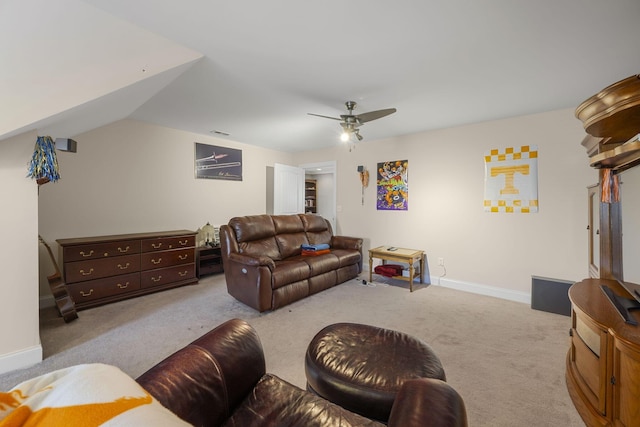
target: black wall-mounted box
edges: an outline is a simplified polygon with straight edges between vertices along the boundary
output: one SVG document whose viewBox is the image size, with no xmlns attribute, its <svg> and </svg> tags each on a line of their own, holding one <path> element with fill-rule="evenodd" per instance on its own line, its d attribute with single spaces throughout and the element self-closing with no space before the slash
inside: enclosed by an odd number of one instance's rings
<svg viewBox="0 0 640 427">
<path fill-rule="evenodd" d="M 568 295 L 568 289 L 576 282 L 556 279 L 532 276 L 531 307 L 533 309 L 569 316 L 571 315 L 571 304 Z"/>
</svg>

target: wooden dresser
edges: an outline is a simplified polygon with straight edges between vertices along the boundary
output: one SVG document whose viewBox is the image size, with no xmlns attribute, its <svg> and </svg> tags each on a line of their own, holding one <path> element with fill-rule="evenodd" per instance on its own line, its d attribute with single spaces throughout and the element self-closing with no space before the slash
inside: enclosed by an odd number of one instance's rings
<svg viewBox="0 0 640 427">
<path fill-rule="evenodd" d="M 186 230 L 130 234 L 64 239 L 57 240 L 59 247 L 59 260 L 63 270 L 62 275 L 77 310 L 79 310 L 197 282 L 196 271 L 195 232 Z"/>
</svg>

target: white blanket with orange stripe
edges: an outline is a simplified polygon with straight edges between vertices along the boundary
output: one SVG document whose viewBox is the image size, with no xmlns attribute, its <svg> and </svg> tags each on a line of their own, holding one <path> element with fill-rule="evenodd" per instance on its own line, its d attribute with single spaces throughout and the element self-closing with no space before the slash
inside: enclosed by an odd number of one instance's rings
<svg viewBox="0 0 640 427">
<path fill-rule="evenodd" d="M 130 426 L 185 426 L 189 425 L 165 408 L 142 388 L 139 384 L 115 366 L 100 364 L 83 364 L 55 371 L 23 382 L 7 392 L 0 392 L 0 427 L 27 426 L 54 426 L 77 427 L 103 426 L 107 427 Z"/>
</svg>

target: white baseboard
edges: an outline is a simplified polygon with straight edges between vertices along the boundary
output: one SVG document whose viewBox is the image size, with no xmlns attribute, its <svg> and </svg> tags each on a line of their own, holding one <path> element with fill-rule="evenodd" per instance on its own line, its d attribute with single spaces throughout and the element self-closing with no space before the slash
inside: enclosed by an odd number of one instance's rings
<svg viewBox="0 0 640 427">
<path fill-rule="evenodd" d="M 531 300 L 531 294 L 529 293 L 490 286 L 448 279 L 444 277 L 434 276 L 430 276 L 430 283 L 435 286 L 440 286 L 467 292 L 483 295 L 490 296 L 512 301 L 530 304 Z"/>
<path fill-rule="evenodd" d="M 494 286 L 482 285 L 478 283 L 463 282 L 459 280 L 454 280 L 438 276 L 429 276 L 429 283 L 435 286 L 440 286 L 470 293 L 505 299 L 511 301 L 520 302 L 526 304 L 531 304 L 531 293 L 527 292 L 515 291 L 511 289 L 499 288 Z M 369 264 L 362 264 L 362 275 L 369 278 Z M 425 270 L 426 274 L 430 270 Z"/>
<path fill-rule="evenodd" d="M 43 359 L 43 353 L 42 346 L 39 344 L 16 352 L 3 355 L 0 355 L 0 374 L 6 373 L 12 371 L 29 367 L 41 362 Z"/>
</svg>

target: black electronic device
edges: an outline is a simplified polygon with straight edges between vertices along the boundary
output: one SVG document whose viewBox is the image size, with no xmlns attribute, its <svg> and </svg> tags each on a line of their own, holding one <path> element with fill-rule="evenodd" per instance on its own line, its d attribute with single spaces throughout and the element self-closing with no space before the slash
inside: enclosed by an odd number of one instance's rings
<svg viewBox="0 0 640 427">
<path fill-rule="evenodd" d="M 77 151 L 77 143 L 75 140 L 68 138 L 56 138 L 55 142 L 55 146 L 57 150 L 62 151 L 64 151 L 76 153 Z"/>
<path fill-rule="evenodd" d="M 613 306 L 627 324 L 638 325 L 638 323 L 631 315 L 630 310 L 635 310 L 640 309 L 640 294 L 637 289 L 631 289 L 632 284 L 629 284 L 621 281 L 617 281 L 633 296 L 633 299 L 623 297 L 614 293 L 608 286 L 602 285 L 601 286 L 602 291 L 607 297 Z M 638 285 L 632 285 L 638 287 Z"/>
</svg>

